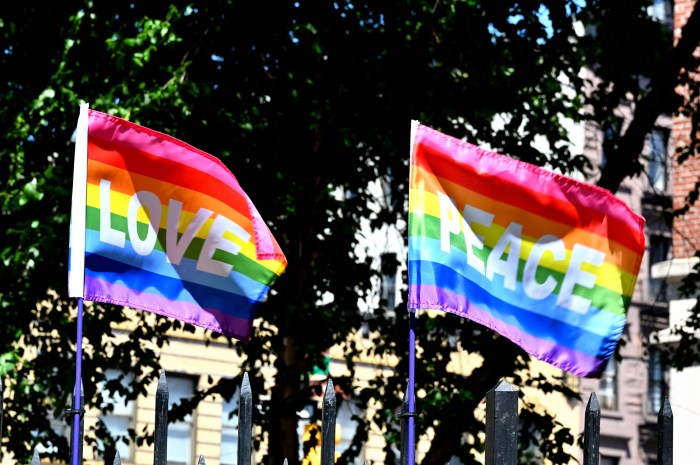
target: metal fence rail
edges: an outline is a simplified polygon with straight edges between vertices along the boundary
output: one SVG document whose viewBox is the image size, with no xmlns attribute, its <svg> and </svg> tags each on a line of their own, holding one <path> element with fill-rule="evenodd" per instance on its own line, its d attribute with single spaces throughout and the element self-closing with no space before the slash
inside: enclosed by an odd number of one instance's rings
<svg viewBox="0 0 700 465">
<path fill-rule="evenodd" d="M 519 423 L 518 414 L 518 390 L 506 381 L 502 381 L 486 394 L 486 418 L 485 465 L 516 465 Z M 252 394 L 248 374 L 244 373 L 239 393 L 238 446 L 238 465 L 252 465 Z M 153 458 L 154 465 L 167 465 L 168 407 L 168 388 L 165 373 L 161 372 L 156 392 L 155 411 L 154 453 Z M 321 465 L 333 465 L 335 454 L 336 399 L 333 381 L 329 378 L 323 398 L 321 437 Z M 600 407 L 596 394 L 592 392 L 586 408 L 583 438 L 583 465 L 600 465 Z M 672 465 L 673 449 L 673 416 L 668 397 L 666 396 L 659 412 L 657 425 L 658 439 L 657 465 Z M 407 435 L 408 401 L 404 399 L 400 416 L 401 426 L 401 465 L 408 465 L 408 452 Z M 0 378 L 0 444 L 3 436 L 3 384 Z M 35 447 L 30 465 L 40 465 L 40 453 Z M 118 451 L 112 464 L 122 465 Z M 197 465 L 205 465 L 205 458 L 200 454 Z M 82 440 L 78 452 L 82 456 Z M 2 450 L 0 446 L 0 461 L 2 461 Z M 286 458 L 283 465 L 289 465 Z M 84 396 L 81 385 L 80 395 Z M 77 405 L 74 396 L 73 405 Z M 369 465 L 367 460 L 363 465 Z"/>
</svg>

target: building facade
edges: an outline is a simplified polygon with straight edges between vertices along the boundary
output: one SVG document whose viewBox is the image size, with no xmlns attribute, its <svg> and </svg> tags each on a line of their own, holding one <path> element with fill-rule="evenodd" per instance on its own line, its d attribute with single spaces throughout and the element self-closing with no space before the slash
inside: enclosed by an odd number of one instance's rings
<svg viewBox="0 0 700 465">
<path fill-rule="evenodd" d="M 669 260 L 656 264 L 652 270 L 654 277 L 668 286 L 670 295 L 668 328 L 658 332 L 653 341 L 672 351 L 677 340 L 672 331 L 674 328 L 683 327 L 691 309 L 698 303 L 697 296 L 682 294 L 679 289 L 683 279 L 692 272 L 698 261 L 696 254 L 700 249 L 700 209 L 696 203 L 684 215 L 673 218 L 672 246 Z M 695 435 L 695 427 L 700 421 L 700 398 L 697 394 L 697 387 L 700 382 L 700 367 L 696 364 L 680 370 L 670 368 L 669 373 L 669 399 L 674 417 L 674 464 L 689 465 L 697 462 L 692 446 Z M 673 167 L 673 210 L 682 209 L 686 204 L 686 196 L 693 190 L 700 179 L 700 159 L 696 153 L 681 164 L 676 162 Z M 691 119 L 682 115 L 674 118 L 672 132 L 676 149 L 687 147 L 690 142 L 691 131 L 698 131 Z M 679 39 L 678 32 L 686 23 L 695 6 L 696 0 L 676 0 L 674 13 L 675 39 Z M 687 89 L 679 87 L 678 92 L 687 97 Z M 700 57 L 700 47 L 695 50 L 695 57 Z M 690 75 L 697 80 L 698 75 Z"/>
<path fill-rule="evenodd" d="M 645 176 L 626 181 L 619 193 L 633 209 L 645 217 L 647 249 L 628 317 L 628 322 L 619 351 L 619 359 L 610 363 L 606 372 L 600 380 L 582 380 L 582 394 L 585 400 L 595 391 L 601 405 L 601 465 L 636 465 L 657 463 L 657 418 L 664 399 L 668 395 L 674 415 L 674 463 L 694 463 L 690 450 L 693 426 L 700 418 L 700 403 L 693 391 L 696 382 L 700 381 L 700 372 L 676 372 L 666 367 L 658 340 L 668 336 L 668 327 L 680 321 L 687 308 L 695 303 L 694 299 L 678 300 L 678 283 L 692 268 L 700 241 L 700 216 L 696 207 L 687 215 L 669 224 L 668 213 L 672 208 L 679 208 L 690 189 L 694 187 L 700 173 L 700 161 L 695 159 L 679 166 L 674 159 L 675 148 L 686 142 L 691 126 L 689 119 L 661 116 L 647 139 L 644 156 L 647 161 Z M 696 2 L 692 1 L 654 2 L 655 12 L 663 21 L 672 23 L 676 40 Z M 606 128 L 591 128 L 587 139 L 603 163 Z M 621 125 L 630 119 L 634 111 L 632 104 L 619 108 Z"/>
<path fill-rule="evenodd" d="M 654 263 L 666 260 L 670 248 L 671 234 L 662 214 L 670 203 L 670 185 L 669 170 L 671 118 L 665 116 L 659 118 L 653 131 L 646 140 L 645 155 L 650 162 L 646 168 L 646 175 L 625 181 L 616 194 L 636 212 L 645 217 L 646 248 L 633 297 L 628 312 L 627 322 L 617 350 L 617 356 L 608 363 L 606 370 L 600 379 L 581 379 L 581 395 L 585 406 L 593 392 L 601 405 L 600 445 L 601 465 L 637 465 L 654 463 L 657 449 L 656 434 L 656 417 L 664 395 L 667 393 L 665 375 L 658 362 L 658 355 L 646 349 L 652 333 L 667 325 L 668 311 L 667 289 L 663 283 L 651 278 L 650 270 Z M 586 133 L 586 148 L 592 151 L 590 158 L 604 164 L 606 129 L 588 126 Z M 621 125 L 630 120 L 633 114 L 633 107 L 622 104 L 618 114 Z M 583 426 L 583 414 L 580 421 Z"/>
</svg>

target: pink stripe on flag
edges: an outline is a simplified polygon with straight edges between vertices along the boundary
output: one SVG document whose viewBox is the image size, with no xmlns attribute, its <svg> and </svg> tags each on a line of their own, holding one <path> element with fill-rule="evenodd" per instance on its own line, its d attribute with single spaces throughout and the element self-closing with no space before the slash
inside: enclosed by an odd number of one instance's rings
<svg viewBox="0 0 700 465">
<path fill-rule="evenodd" d="M 573 179 L 544 169 L 482 148 L 454 138 L 423 125 L 419 125 L 415 142 L 448 155 L 456 162 L 477 168 L 478 172 L 487 174 L 517 185 L 521 189 L 527 188 L 535 192 L 568 202 L 572 202 L 600 212 L 607 213 L 616 218 L 625 218 L 629 221 L 637 221 L 639 229 L 643 226 L 643 218 L 630 215 L 627 205 L 608 191 L 595 185 L 582 183 Z M 532 179 L 540 179 L 534 185 Z M 549 177 L 551 182 L 543 181 Z"/>
<path fill-rule="evenodd" d="M 90 110 L 89 131 L 89 138 L 96 138 L 137 149 L 161 158 L 174 161 L 193 168 L 201 170 L 227 184 L 231 183 L 233 175 L 223 163 L 215 157 L 180 140 L 168 135 L 95 110 Z M 206 158 L 211 164 L 203 164 L 202 157 Z M 240 186 L 236 183 L 236 189 L 240 191 Z"/>
</svg>

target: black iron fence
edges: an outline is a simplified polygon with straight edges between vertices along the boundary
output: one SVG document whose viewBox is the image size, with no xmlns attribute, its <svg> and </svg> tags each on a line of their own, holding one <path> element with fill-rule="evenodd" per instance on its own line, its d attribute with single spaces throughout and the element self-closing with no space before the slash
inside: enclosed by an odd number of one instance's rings
<svg viewBox="0 0 700 465">
<path fill-rule="evenodd" d="M 506 381 L 502 381 L 486 394 L 486 438 L 485 465 L 517 465 L 519 419 L 518 421 L 518 391 Z M 252 393 L 247 373 L 245 372 L 239 393 L 238 416 L 238 465 L 252 465 Z M 168 405 L 168 389 L 165 374 L 161 372 L 156 393 L 154 445 L 153 465 L 167 465 Z M 322 409 L 321 446 L 320 465 L 333 465 L 335 454 L 336 398 L 332 379 L 329 379 L 324 393 Z M 583 465 L 599 465 L 600 425 L 600 407 L 596 394 L 592 393 L 586 406 L 583 440 Z M 658 415 L 658 442 L 657 465 L 672 465 L 673 415 L 668 398 L 665 398 Z M 407 465 L 407 453 L 408 403 L 404 401 L 402 414 L 399 416 L 402 430 L 401 465 Z M 0 442 L 2 438 L 3 400 L 3 385 L 0 379 Z M 40 454 L 35 448 L 31 465 L 40 465 Z M 121 461 L 118 452 L 114 459 L 114 465 L 120 465 Z M 82 458 L 82 430 L 78 453 Z M 205 458 L 200 455 L 198 465 L 205 465 Z M 0 463 L 2 460 L 2 451 L 0 447 Z"/>
</svg>

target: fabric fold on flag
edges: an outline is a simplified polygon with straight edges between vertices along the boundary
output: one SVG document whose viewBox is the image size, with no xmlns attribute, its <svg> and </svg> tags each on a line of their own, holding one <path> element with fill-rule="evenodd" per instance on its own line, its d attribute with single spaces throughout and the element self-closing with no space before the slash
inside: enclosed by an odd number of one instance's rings
<svg viewBox="0 0 700 465">
<path fill-rule="evenodd" d="M 74 200 L 72 207 L 69 272 L 69 295 L 92 301 L 114 304 L 157 313 L 245 341 L 250 337 L 256 308 L 268 295 L 270 287 L 285 270 L 287 261 L 272 233 L 230 170 L 217 158 L 173 137 L 110 115 L 81 106 L 81 118 L 86 117 L 86 154 L 79 153 L 77 144 L 74 180 Z M 78 218 L 84 214 L 84 230 L 78 230 Z M 73 261 L 80 267 L 80 257 L 84 258 L 84 268 L 73 267 Z M 75 194 L 82 189 L 86 192 L 83 196 Z"/>
<path fill-rule="evenodd" d="M 440 310 L 473 320 L 508 338 L 533 356 L 579 376 L 599 377 L 613 354 L 623 330 L 645 247 L 644 219 L 608 191 L 484 149 L 441 133 L 414 121 L 412 127 L 409 208 L 408 276 L 409 282 L 409 308 Z"/>
</svg>

